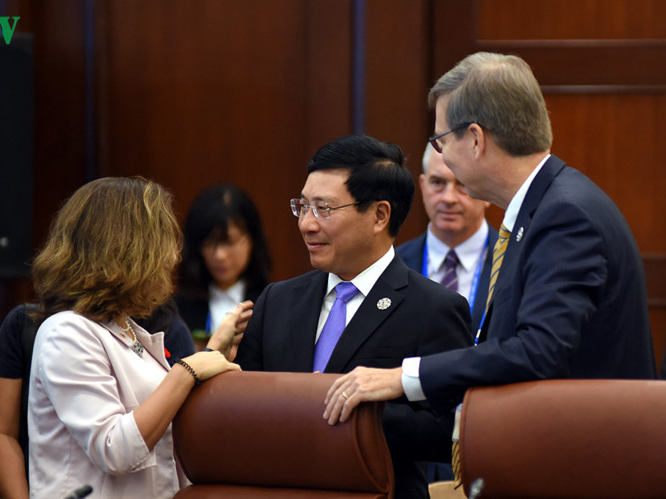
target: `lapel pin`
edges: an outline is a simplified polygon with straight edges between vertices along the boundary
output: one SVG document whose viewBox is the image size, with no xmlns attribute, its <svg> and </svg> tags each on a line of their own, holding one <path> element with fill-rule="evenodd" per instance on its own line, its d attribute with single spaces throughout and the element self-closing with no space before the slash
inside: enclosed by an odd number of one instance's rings
<svg viewBox="0 0 666 499">
<path fill-rule="evenodd" d="M 391 301 L 390 298 L 386 297 L 381 299 L 377 302 L 377 308 L 380 310 L 384 310 L 388 309 L 391 305 Z"/>
<path fill-rule="evenodd" d="M 524 231 L 523 227 L 521 226 L 518 231 L 517 235 L 516 236 L 516 241 L 518 242 L 522 239 Z"/>
</svg>

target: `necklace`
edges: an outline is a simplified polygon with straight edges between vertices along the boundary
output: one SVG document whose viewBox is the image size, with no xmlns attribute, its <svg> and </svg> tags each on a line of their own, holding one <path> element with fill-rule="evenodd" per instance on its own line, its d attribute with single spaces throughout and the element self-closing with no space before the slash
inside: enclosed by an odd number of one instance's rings
<svg viewBox="0 0 666 499">
<path fill-rule="evenodd" d="M 132 339 L 133 337 L 132 351 L 140 357 L 144 351 L 144 347 L 139 341 L 131 325 L 126 318 L 125 321 L 127 328 L 120 328 L 126 333 L 131 333 Z"/>
</svg>

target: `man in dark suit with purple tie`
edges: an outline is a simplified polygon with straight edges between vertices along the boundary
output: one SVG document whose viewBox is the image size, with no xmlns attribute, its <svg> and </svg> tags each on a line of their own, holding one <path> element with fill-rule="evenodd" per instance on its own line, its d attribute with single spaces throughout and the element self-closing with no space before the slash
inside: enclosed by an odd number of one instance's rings
<svg viewBox="0 0 666 499">
<path fill-rule="evenodd" d="M 245 370 L 345 373 L 360 365 L 388 368 L 399 366 L 405 356 L 426 355 L 471 345 L 470 310 L 464 298 L 408 268 L 395 253 L 393 242 L 412 202 L 414 186 L 410 172 L 405 167 L 402 152 L 398 146 L 361 135 L 338 138 L 317 151 L 308 166 L 308 176 L 299 198 L 291 199 L 291 207 L 315 270 L 289 280 L 270 284 L 258 299 L 235 360 Z M 384 431 L 392 454 L 396 483 L 396 499 L 428 498 L 424 460 L 449 460 L 453 411 L 435 413 L 427 402 L 412 403 L 403 398 L 386 405 L 383 418 Z"/>
<path fill-rule="evenodd" d="M 405 395 L 410 401 L 426 400 L 439 411 L 449 411 L 469 387 L 554 378 L 655 378 L 656 372 L 648 314 L 645 278 L 640 253 L 629 228 L 618 208 L 591 180 L 550 153 L 552 136 L 549 118 L 540 87 L 527 63 L 518 57 L 479 52 L 467 57 L 439 79 L 430 92 L 429 100 L 436 113 L 435 135 L 429 140 L 472 197 L 489 201 L 506 210 L 493 258 L 489 306 L 475 347 L 404 360 L 401 367 L 383 370 L 359 368 L 337 381 L 327 395 L 324 416 L 331 424 L 346 419 L 357 404 L 365 400 L 387 400 Z"/>
</svg>

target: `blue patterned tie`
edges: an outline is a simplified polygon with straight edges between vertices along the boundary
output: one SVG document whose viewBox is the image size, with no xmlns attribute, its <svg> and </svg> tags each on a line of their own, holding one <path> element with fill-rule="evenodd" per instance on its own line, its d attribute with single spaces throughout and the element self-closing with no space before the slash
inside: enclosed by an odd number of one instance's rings
<svg viewBox="0 0 666 499">
<path fill-rule="evenodd" d="M 313 372 L 317 371 L 324 372 L 333 351 L 346 325 L 346 303 L 358 293 L 358 289 L 350 282 L 341 282 L 335 287 L 336 293 L 336 298 L 316 344 L 313 367 Z"/>
<path fill-rule="evenodd" d="M 457 291 L 458 287 L 457 266 L 459 262 L 456 252 L 452 249 L 447 254 L 445 259 L 442 265 L 444 269 L 444 274 L 440 282 L 445 287 L 453 291 Z"/>
</svg>

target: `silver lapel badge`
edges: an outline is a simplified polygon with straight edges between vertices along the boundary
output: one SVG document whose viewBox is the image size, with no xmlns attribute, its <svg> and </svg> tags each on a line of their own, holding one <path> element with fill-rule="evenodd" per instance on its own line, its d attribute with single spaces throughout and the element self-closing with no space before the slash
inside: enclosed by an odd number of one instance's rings
<svg viewBox="0 0 666 499">
<path fill-rule="evenodd" d="M 518 232 L 516 236 L 516 241 L 518 242 L 522 239 L 524 232 L 524 230 L 522 226 L 521 226 L 518 231 Z"/>
<path fill-rule="evenodd" d="M 377 308 L 380 310 L 384 310 L 388 309 L 391 305 L 391 301 L 390 298 L 386 297 L 381 299 L 377 302 Z"/>
</svg>

